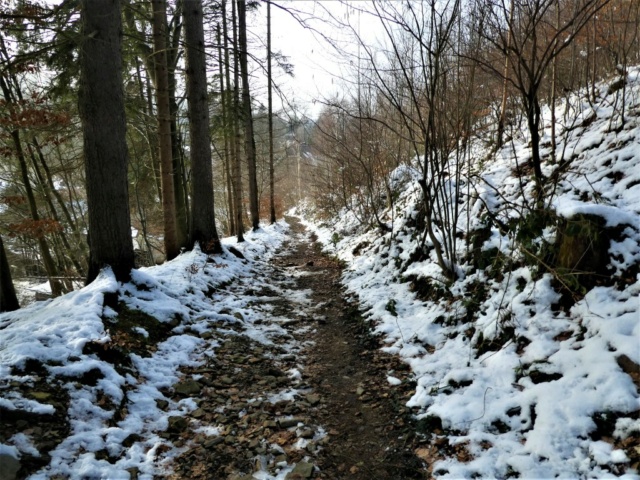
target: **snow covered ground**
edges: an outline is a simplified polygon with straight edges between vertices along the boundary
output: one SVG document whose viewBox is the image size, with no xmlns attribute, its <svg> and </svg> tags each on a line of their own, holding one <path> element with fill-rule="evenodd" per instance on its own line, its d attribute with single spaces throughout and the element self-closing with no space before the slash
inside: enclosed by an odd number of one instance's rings
<svg viewBox="0 0 640 480">
<path fill-rule="evenodd" d="M 347 210 L 337 220 L 317 220 L 310 206 L 296 210 L 318 234 L 326 249 L 348 263 L 342 282 L 358 298 L 375 331 L 384 337 L 386 351 L 399 355 L 411 366 L 417 387 L 408 405 L 413 408 L 426 433 L 445 438 L 447 448 L 425 452 L 425 459 L 437 459 L 431 473 L 438 478 L 639 478 L 640 441 L 639 398 L 640 330 L 640 68 L 635 67 L 627 74 L 624 126 L 621 113 L 623 91 L 601 83 L 595 103 L 578 94 L 558 103 L 558 163 L 545 162 L 542 172 L 549 177 L 560 164 L 566 167 L 554 192 L 547 195 L 550 207 L 562 221 L 587 213 L 601 218 L 604 226 L 615 231 L 608 248 L 608 277 L 569 299 L 563 299 L 553 275 L 526 261 L 514 230 L 505 232 L 488 220 L 487 209 L 505 224 L 521 217 L 524 203 L 531 202 L 534 182 L 514 176 L 515 158 L 521 166 L 531 157 L 526 130 L 514 130 L 512 141 L 490 158 L 468 185 L 471 196 L 465 196 L 458 227 L 466 232 L 485 232 L 480 250 L 489 256 L 489 265 L 472 267 L 467 242 L 459 240 L 460 277 L 449 288 L 437 288 L 440 272 L 433 249 L 425 261 L 409 262 L 418 240 L 410 224 L 415 218 L 420 194 L 417 171 L 403 166 L 392 175 L 399 197 L 392 211 L 386 211 L 383 220 L 393 227 L 391 233 L 363 229 Z M 558 230 L 550 226 L 530 242 L 538 247 L 554 245 Z M 550 128 L 544 130 L 542 158 L 550 154 Z M 478 142 L 474 151 L 476 158 L 489 158 L 489 150 Z M 549 126 L 550 110 L 545 109 L 545 124 Z"/>
<path fill-rule="evenodd" d="M 254 294 L 233 294 L 224 289 L 225 285 L 243 283 L 257 287 L 267 281 L 261 268 L 282 246 L 287 228 L 284 222 L 245 235 L 246 242 L 237 245 L 233 239 L 224 239 L 223 246 L 232 244 L 247 258 L 243 261 L 230 253 L 210 258 L 198 251 L 188 252 L 163 265 L 135 270 L 130 283 L 120 285 L 108 270 L 89 286 L 54 299 L 34 303 L 20 310 L 0 315 L 0 408 L 5 422 L 11 417 L 31 419 L 36 425 L 0 442 L 0 465 L 7 468 L 12 458 L 43 457 L 36 445 L 42 441 L 43 428 L 37 426 L 37 419 L 60 416 L 69 427 L 67 432 L 62 426 L 48 428 L 58 444 L 50 451 L 42 469 L 29 477 L 33 479 L 58 478 L 128 478 L 135 473 L 139 479 L 156 477 L 180 451 L 165 435 L 172 417 L 180 417 L 198 408 L 193 399 L 174 400 L 170 394 L 181 377 L 180 368 L 198 366 L 208 357 L 215 357 L 218 344 L 208 333 L 213 327 L 241 325 L 242 334 L 266 345 L 283 332 L 277 321 L 265 322 L 251 303 L 261 302 Z M 134 328 L 133 339 L 116 329 L 118 313 L 104 299 L 114 294 L 120 305 L 115 308 L 151 315 L 165 324 L 158 334 L 156 322 Z M 118 354 L 120 346 L 136 346 L 163 333 L 166 338 L 151 348 L 151 355 L 125 352 L 120 362 L 108 356 Z M 289 343 L 280 346 L 296 353 L 301 346 Z M 292 302 L 305 303 L 304 293 L 297 292 Z M 284 297 L 295 294 L 273 284 Z M 204 429 L 207 435 L 217 435 L 215 428 Z M 293 468 L 284 466 L 279 479 Z M 263 479 L 275 478 L 264 473 Z M 108 328 L 111 318 L 114 328 Z"/>
</svg>

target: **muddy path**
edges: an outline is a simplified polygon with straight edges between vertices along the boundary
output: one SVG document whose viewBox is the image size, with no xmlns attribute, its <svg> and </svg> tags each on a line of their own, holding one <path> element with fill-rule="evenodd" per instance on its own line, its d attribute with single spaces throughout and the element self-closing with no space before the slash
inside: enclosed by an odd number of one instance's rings
<svg viewBox="0 0 640 480">
<path fill-rule="evenodd" d="M 197 379 L 197 385 L 179 395 L 194 398 L 199 408 L 191 413 L 191 427 L 180 424 L 166 433 L 186 449 L 171 465 L 175 473 L 171 478 L 229 479 L 234 480 L 315 478 L 369 480 L 426 478 L 426 465 L 414 454 L 422 440 L 415 436 L 410 412 L 404 405 L 414 391 L 406 367 L 391 356 L 382 353 L 377 339 L 372 337 L 353 300 L 346 298 L 340 283 L 341 268 L 339 262 L 322 253 L 320 246 L 295 218 L 288 218 L 291 238 L 281 253 L 255 273 L 261 282 L 235 286 L 237 296 L 252 294 L 257 300 L 253 307 L 273 329 L 273 342 L 267 343 L 242 335 L 242 329 L 220 331 L 214 336 L 220 344 L 217 356 L 201 367 L 184 373 Z M 207 436 L 206 425 L 216 429 L 217 436 Z M 394 377 L 393 385 L 386 379 Z"/>
</svg>

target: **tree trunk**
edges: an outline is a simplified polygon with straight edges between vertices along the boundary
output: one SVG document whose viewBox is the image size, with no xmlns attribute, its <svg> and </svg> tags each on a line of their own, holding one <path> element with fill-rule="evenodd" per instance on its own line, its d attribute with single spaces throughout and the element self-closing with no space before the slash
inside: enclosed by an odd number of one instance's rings
<svg viewBox="0 0 640 480">
<path fill-rule="evenodd" d="M 220 93 L 222 112 L 223 138 L 224 140 L 224 168 L 227 191 L 228 217 L 228 228 L 231 235 L 236 232 L 235 225 L 235 221 L 234 190 L 232 184 L 230 161 L 229 120 L 229 114 L 227 90 L 231 87 L 228 82 L 228 68 L 223 68 L 223 63 L 228 63 L 228 53 L 226 49 L 226 38 L 225 41 L 225 51 L 223 55 L 223 44 L 220 23 L 217 26 L 217 36 L 219 60 Z M 227 73 L 227 79 L 224 74 L 225 69 Z M 221 20 L 226 23 L 226 18 Z"/>
<path fill-rule="evenodd" d="M 171 123 L 170 104 L 166 47 L 166 0 L 152 0 L 153 14 L 153 30 L 154 52 L 155 59 L 154 63 L 156 83 L 156 95 L 160 162 L 161 166 L 162 188 L 162 199 L 164 226 L 164 237 L 165 253 L 168 261 L 174 258 L 179 254 L 179 246 L 177 237 L 175 191 L 176 186 L 174 171 L 171 140 Z"/>
<path fill-rule="evenodd" d="M 504 130 L 506 118 L 506 111 L 508 95 L 509 69 L 509 49 L 511 45 L 511 41 L 513 25 L 512 26 L 513 21 L 515 2 L 510 2 L 509 19 L 507 35 L 507 42 L 505 56 L 503 75 L 503 83 L 501 104 L 497 129 L 496 140 L 496 151 L 502 148 L 504 140 Z"/>
<path fill-rule="evenodd" d="M 233 111 L 231 115 L 233 125 L 234 143 L 233 184 L 235 185 L 235 198 L 234 202 L 237 209 L 235 213 L 236 216 L 237 242 L 244 242 L 243 202 L 241 168 L 240 155 L 241 136 L 238 116 L 240 111 L 239 90 L 239 70 L 237 30 L 236 23 L 236 3 L 232 0 L 232 22 L 233 36 L 234 70 Z M 227 68 L 230 68 L 228 54 L 226 27 L 226 20 L 223 25 L 225 32 L 225 49 L 227 53 Z M 222 1 L 223 13 L 225 8 L 225 0 Z"/>
<path fill-rule="evenodd" d="M 206 59 L 205 55 L 202 0 L 185 0 L 183 6 L 186 59 L 186 85 L 189 115 L 191 174 L 191 211 L 189 244 L 191 248 L 198 241 L 204 253 L 221 253 L 222 251 L 215 224 L 212 167 L 211 144 L 206 76 Z"/>
<path fill-rule="evenodd" d="M 91 282 L 103 267 L 110 265 L 117 279 L 121 281 L 129 281 L 131 270 L 134 266 L 134 258 L 129 207 L 127 170 L 128 156 L 126 140 L 126 125 L 122 79 L 121 37 L 122 31 L 120 0 L 81 0 L 82 42 L 80 61 L 80 110 L 83 128 L 87 203 L 88 207 L 90 255 L 87 282 Z"/>
<path fill-rule="evenodd" d="M 256 153 L 251 106 L 251 100 L 248 73 L 248 57 L 246 31 L 246 5 L 244 0 L 237 0 L 239 43 L 239 51 L 240 69 L 242 81 L 242 108 L 245 127 L 245 148 L 247 159 L 249 187 L 249 196 L 251 221 L 253 230 L 259 229 L 259 212 L 256 161 Z"/>
<path fill-rule="evenodd" d="M 166 35 L 167 47 L 168 86 L 171 133 L 171 140 L 174 186 L 176 225 L 176 240 L 179 248 L 188 247 L 188 239 L 190 211 L 188 193 L 188 183 L 185 168 L 185 161 L 182 146 L 182 137 L 177 120 L 179 113 L 178 105 L 176 99 L 176 85 L 175 70 L 178 57 L 178 49 L 181 29 L 180 14 L 181 5 L 179 1 L 172 21 L 175 25 L 171 34 L 168 30 Z"/>
<path fill-rule="evenodd" d="M 12 280 L 11 273 L 2 239 L 0 236 L 0 313 L 17 310 L 19 308 L 19 303 L 17 298 Z"/>
<path fill-rule="evenodd" d="M 269 158 L 269 181 L 270 203 L 270 224 L 276 223 L 275 199 L 274 188 L 274 149 L 273 126 L 273 112 L 272 89 L 272 69 L 271 46 L 271 4 L 268 0 L 267 5 L 267 69 L 268 91 L 268 114 Z"/>
</svg>

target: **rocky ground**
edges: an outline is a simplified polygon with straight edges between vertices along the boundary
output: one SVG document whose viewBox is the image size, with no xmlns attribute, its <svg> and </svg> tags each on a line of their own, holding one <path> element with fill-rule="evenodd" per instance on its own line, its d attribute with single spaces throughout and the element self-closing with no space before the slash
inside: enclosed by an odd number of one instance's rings
<svg viewBox="0 0 640 480">
<path fill-rule="evenodd" d="M 185 374 L 201 374 L 199 381 L 188 381 L 175 390 L 178 395 L 191 396 L 200 407 L 191 414 L 200 426 L 200 431 L 189 428 L 189 419 L 180 417 L 166 435 L 180 435 L 188 449 L 175 461 L 173 478 L 216 478 L 241 479 L 262 478 L 288 470 L 283 479 L 319 478 L 380 479 L 425 478 L 423 463 L 415 454 L 419 441 L 414 435 L 409 412 L 403 405 L 412 392 L 412 383 L 405 378 L 406 368 L 378 350 L 378 341 L 369 335 L 367 327 L 353 303 L 346 299 L 339 283 L 340 269 L 338 262 L 322 254 L 317 243 L 304 241 L 303 227 L 293 219 L 289 219 L 294 239 L 284 253 L 271 262 L 273 289 L 251 293 L 270 298 L 268 302 L 254 307 L 267 310 L 270 316 L 280 318 L 288 333 L 278 337 L 284 345 L 271 347 L 233 333 L 216 336 L 225 339 L 211 363 Z M 312 300 L 303 306 L 277 294 L 282 285 L 305 293 Z M 203 425 L 220 427 L 220 436 L 207 436 Z M 390 375 L 402 381 L 399 385 L 391 385 L 386 379 Z"/>
<path fill-rule="evenodd" d="M 254 264 L 254 275 L 223 285 L 211 299 L 214 304 L 234 297 L 242 307 L 232 311 L 219 310 L 240 321 L 214 323 L 212 329 L 194 333 L 215 348 L 215 356 L 208 356 L 196 367 L 182 369 L 182 381 L 162 391 L 165 399 L 155 401 L 159 409 L 169 413 L 172 401 L 193 405 L 185 416 L 169 416 L 169 428 L 159 433 L 167 441 L 152 453 L 168 469 L 170 479 L 304 479 L 308 478 L 351 479 L 397 479 L 426 478 L 436 451 L 425 436 L 417 435 L 410 412 L 404 405 L 416 388 L 405 365 L 380 351 L 379 341 L 372 337 L 354 302 L 346 298 L 340 283 L 341 264 L 321 252 L 319 243 L 293 218 L 288 219 L 292 229 L 289 240 L 271 261 Z M 69 399 L 63 380 L 49 381 L 46 369 L 36 361 L 24 368 L 39 381 L 33 384 L 16 383 L 15 388 L 25 390 L 22 394 L 55 407 L 55 415 L 30 415 L 4 409 L 0 411 L 3 425 L 0 438 L 3 443 L 16 434 L 33 438 L 34 455 L 24 454 L 19 462 L 3 454 L 0 476 L 11 480 L 28 477 L 51 462 L 50 452 L 69 434 Z M 145 355 L 154 350 L 156 343 L 170 335 L 174 324 L 159 324 L 153 318 L 123 309 L 116 324 L 111 325 L 112 346 L 97 345 L 96 355 L 114 364 L 127 362 L 128 352 Z M 127 416 L 127 404 L 113 405 L 102 395 L 96 400 L 103 409 L 113 412 L 110 422 L 114 425 Z M 141 322 L 151 334 L 145 342 L 128 332 Z M 93 453 L 96 459 L 114 463 L 118 458 L 105 449 Z M 124 451 L 143 438 L 133 433 L 123 441 Z M 86 374 L 75 382 L 91 386 L 99 379 Z M 131 479 L 148 478 L 135 467 L 127 469 Z"/>
</svg>

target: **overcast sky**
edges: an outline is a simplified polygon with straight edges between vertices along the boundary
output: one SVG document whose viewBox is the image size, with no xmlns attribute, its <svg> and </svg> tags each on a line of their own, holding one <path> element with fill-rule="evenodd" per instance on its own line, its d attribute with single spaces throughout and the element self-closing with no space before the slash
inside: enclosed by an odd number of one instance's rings
<svg viewBox="0 0 640 480">
<path fill-rule="evenodd" d="M 275 3 L 291 11 L 300 19 L 304 20 L 310 29 L 303 27 L 293 15 L 276 6 L 272 6 L 272 48 L 274 52 L 279 52 L 288 57 L 294 68 L 294 78 L 288 78 L 280 73 L 276 77 L 276 82 L 280 84 L 286 95 L 287 101 L 296 101 L 301 111 L 315 118 L 322 108 L 322 103 L 316 100 L 331 97 L 344 87 L 343 78 L 347 75 L 349 59 L 343 55 L 338 55 L 323 36 L 336 40 L 342 48 L 354 50 L 355 42 L 348 37 L 350 33 L 344 29 L 336 29 L 328 22 L 329 12 L 342 20 L 351 15 L 351 24 L 358 25 L 357 14 L 354 10 L 348 11 L 344 5 L 335 0 L 325 0 L 321 2 L 302 0 L 280 0 Z M 266 41 L 266 21 L 266 6 L 261 6 L 260 10 L 252 20 L 257 28 L 257 35 L 262 37 L 262 41 Z M 375 25 L 362 16 L 361 33 L 371 40 L 375 35 Z"/>
</svg>

